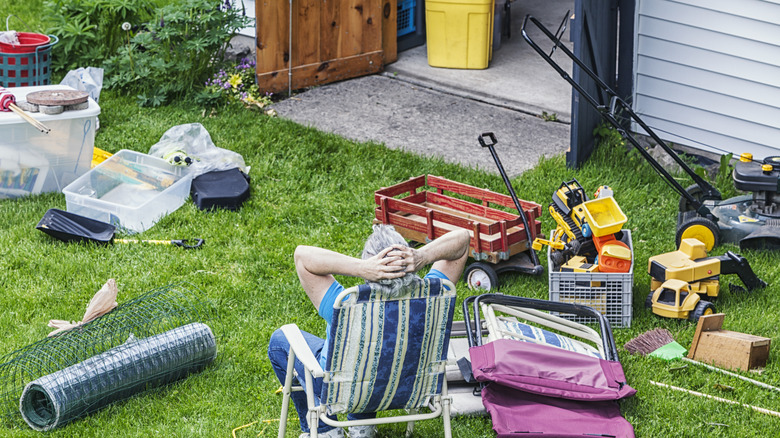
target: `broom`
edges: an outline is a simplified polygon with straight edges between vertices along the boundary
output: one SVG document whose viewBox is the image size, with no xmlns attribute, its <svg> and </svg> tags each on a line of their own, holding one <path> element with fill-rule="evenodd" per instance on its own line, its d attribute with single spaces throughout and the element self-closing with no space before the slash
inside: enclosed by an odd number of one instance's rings
<svg viewBox="0 0 780 438">
<path fill-rule="evenodd" d="M 645 356 L 657 357 L 666 360 L 682 359 L 687 351 L 683 346 L 676 342 L 668 330 L 661 328 L 656 329 L 646 332 L 627 342 L 623 347 L 630 353 Z"/>
<path fill-rule="evenodd" d="M 780 388 L 775 387 L 720 368 L 719 368 L 685 357 L 686 350 L 683 346 L 676 342 L 668 330 L 662 328 L 658 328 L 644 333 L 626 343 L 623 347 L 630 353 L 645 356 L 657 357 L 668 361 L 680 359 L 686 362 L 702 366 L 708 369 L 722 373 L 751 383 L 764 388 L 774 390 L 780 392 Z"/>
</svg>

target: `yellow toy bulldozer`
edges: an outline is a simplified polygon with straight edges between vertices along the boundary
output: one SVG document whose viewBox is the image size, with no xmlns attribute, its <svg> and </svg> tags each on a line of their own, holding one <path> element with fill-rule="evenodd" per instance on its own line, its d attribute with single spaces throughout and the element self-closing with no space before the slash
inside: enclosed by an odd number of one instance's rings
<svg viewBox="0 0 780 438">
<path fill-rule="evenodd" d="M 629 272 L 632 262 L 631 249 L 617 237 L 627 219 L 612 196 L 610 190 L 604 186 L 600 188 L 595 199 L 589 200 L 583 188 L 576 179 L 564 181 L 552 196 L 552 202 L 549 206 L 549 212 L 557 225 L 551 240 L 537 238 L 532 245 L 537 251 L 545 244 L 552 248 L 550 261 L 556 270 L 573 256 L 586 256 L 598 266 L 598 272 Z"/>
<path fill-rule="evenodd" d="M 714 313 L 715 309 L 711 302 L 703 299 L 703 297 L 716 298 L 720 290 L 719 275 L 737 274 L 748 290 L 763 289 L 767 284 L 757 277 L 744 257 L 729 251 L 722 256 L 708 257 L 705 243 L 693 238 L 682 239 L 679 250 L 651 257 L 648 262 L 648 271 L 651 277 L 651 291 L 646 300 L 646 307 L 651 308 L 652 312 L 662 317 L 688 319 L 696 322 L 700 316 Z M 732 284 L 732 290 L 743 289 Z"/>
</svg>

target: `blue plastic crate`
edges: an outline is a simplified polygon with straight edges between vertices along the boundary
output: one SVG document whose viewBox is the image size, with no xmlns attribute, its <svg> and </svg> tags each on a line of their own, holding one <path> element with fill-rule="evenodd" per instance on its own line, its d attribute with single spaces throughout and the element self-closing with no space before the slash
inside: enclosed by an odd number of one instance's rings
<svg viewBox="0 0 780 438">
<path fill-rule="evenodd" d="M 413 32 L 416 30 L 415 23 L 414 11 L 416 4 L 415 0 L 404 0 L 398 2 L 397 17 L 397 37 L 399 37 Z"/>
</svg>

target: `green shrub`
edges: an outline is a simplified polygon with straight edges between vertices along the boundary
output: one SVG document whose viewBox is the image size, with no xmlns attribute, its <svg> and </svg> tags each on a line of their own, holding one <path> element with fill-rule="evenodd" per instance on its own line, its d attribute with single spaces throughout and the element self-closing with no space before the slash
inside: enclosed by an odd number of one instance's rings
<svg viewBox="0 0 780 438">
<path fill-rule="evenodd" d="M 66 72 L 74 68 L 92 66 L 101 67 L 105 59 L 114 55 L 123 41 L 125 34 L 121 27 L 124 22 L 139 23 L 147 21 L 153 15 L 154 5 L 151 0 L 46 0 L 44 4 L 48 26 L 47 33 L 54 34 L 60 40 L 52 60 L 52 69 L 56 72 Z"/>
<path fill-rule="evenodd" d="M 117 54 L 106 61 L 104 65 L 108 79 L 104 82 L 108 89 L 117 89 L 129 94 L 136 94 L 141 106 L 158 106 L 177 98 L 183 98 L 191 91 L 202 87 L 222 59 L 227 44 L 236 31 L 246 26 L 248 21 L 242 8 L 233 8 L 230 1 L 198 0 L 185 0 L 158 9 L 153 20 L 145 24 L 135 33 L 130 29 L 126 30 L 127 43 L 119 47 Z"/>
</svg>

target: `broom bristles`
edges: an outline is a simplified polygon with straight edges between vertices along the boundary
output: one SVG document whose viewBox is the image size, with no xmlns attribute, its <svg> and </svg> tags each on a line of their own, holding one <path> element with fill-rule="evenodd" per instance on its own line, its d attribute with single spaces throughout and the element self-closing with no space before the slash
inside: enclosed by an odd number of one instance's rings
<svg viewBox="0 0 780 438">
<path fill-rule="evenodd" d="M 644 333 L 631 340 L 624 345 L 624 348 L 632 354 L 637 354 L 644 356 L 670 343 L 675 342 L 673 337 L 667 329 L 659 328 Z"/>
</svg>

